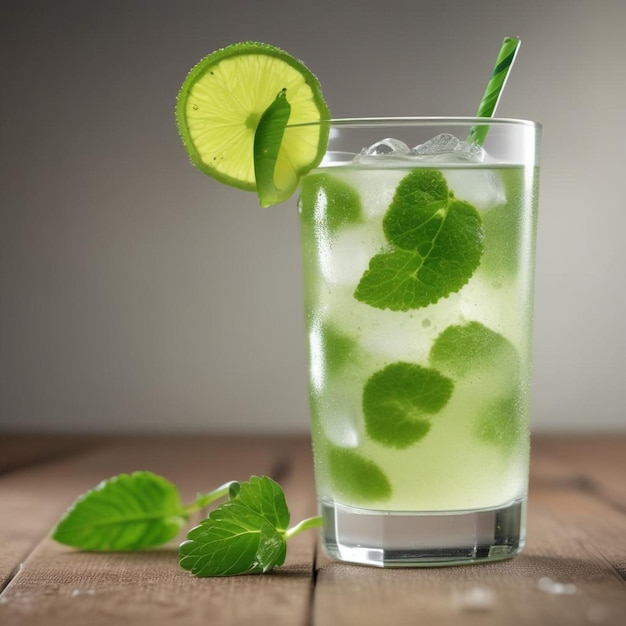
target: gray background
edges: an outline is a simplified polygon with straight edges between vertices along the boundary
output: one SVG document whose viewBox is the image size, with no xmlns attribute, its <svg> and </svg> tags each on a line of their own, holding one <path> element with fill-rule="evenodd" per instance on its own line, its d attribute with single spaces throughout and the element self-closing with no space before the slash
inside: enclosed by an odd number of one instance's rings
<svg viewBox="0 0 626 626">
<path fill-rule="evenodd" d="M 301 59 L 319 76 L 333 116 L 420 115 L 473 115 L 504 35 L 521 36 L 523 44 L 497 115 L 532 119 L 544 123 L 543 168 L 537 264 L 533 425 L 535 430 L 624 430 L 625 313 L 623 245 L 626 228 L 624 188 L 624 76 L 626 3 L 620 0 L 346 1 L 178 1 L 36 2 L 4 0 L 0 9 L 1 131 L 0 318 L 0 430 L 91 431 L 304 431 L 307 427 L 305 354 L 296 203 L 261 210 L 254 196 L 226 188 L 191 167 L 178 139 L 173 116 L 175 95 L 189 68 L 208 52 L 236 41 L 252 39 L 279 45 Z"/>
</svg>

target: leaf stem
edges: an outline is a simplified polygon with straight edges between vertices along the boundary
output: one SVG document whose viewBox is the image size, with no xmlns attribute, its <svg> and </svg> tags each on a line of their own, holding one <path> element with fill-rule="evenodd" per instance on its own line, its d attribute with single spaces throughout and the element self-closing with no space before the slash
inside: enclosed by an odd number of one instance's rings
<svg viewBox="0 0 626 626">
<path fill-rule="evenodd" d="M 323 522 L 323 518 L 320 516 L 316 516 L 314 517 L 308 518 L 302 521 L 290 528 L 285 532 L 285 540 L 288 540 L 306 530 L 322 526 Z"/>
<path fill-rule="evenodd" d="M 199 495 L 196 501 L 184 507 L 185 514 L 189 514 L 197 512 L 201 510 L 211 503 L 227 495 L 232 484 L 237 481 L 229 481 L 207 494 L 203 494 Z"/>
</svg>

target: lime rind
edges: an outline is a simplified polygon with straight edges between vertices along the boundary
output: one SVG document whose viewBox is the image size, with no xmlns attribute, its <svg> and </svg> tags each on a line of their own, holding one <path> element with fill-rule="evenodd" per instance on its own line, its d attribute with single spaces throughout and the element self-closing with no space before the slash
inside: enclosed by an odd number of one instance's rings
<svg viewBox="0 0 626 626">
<path fill-rule="evenodd" d="M 221 182 L 243 190 L 253 191 L 257 189 L 254 170 L 254 137 L 257 125 L 263 113 L 272 103 L 284 88 L 291 107 L 289 126 L 330 119 L 330 113 L 324 101 L 318 80 L 301 62 L 279 48 L 259 42 L 241 42 L 219 50 L 203 58 L 189 73 L 178 94 L 176 109 L 176 120 L 183 144 L 192 162 L 197 168 Z M 327 144 L 329 124 L 312 125 L 286 129 L 276 163 L 274 175 L 277 189 L 295 176 L 299 178 L 321 162 Z"/>
</svg>

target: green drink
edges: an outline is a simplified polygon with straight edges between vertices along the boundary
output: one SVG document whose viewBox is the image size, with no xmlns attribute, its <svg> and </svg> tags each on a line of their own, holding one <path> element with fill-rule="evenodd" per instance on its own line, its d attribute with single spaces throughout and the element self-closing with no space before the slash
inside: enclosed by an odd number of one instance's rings
<svg viewBox="0 0 626 626">
<path fill-rule="evenodd" d="M 317 491 L 324 524 L 323 539 L 330 556 L 348 561 L 385 566 L 445 564 L 512 557 L 523 548 L 529 443 L 528 415 L 539 126 L 522 120 L 430 119 L 332 121 L 328 151 L 323 163 L 301 180 L 301 211 L 307 327 L 310 351 L 310 397 Z M 479 126 L 487 132 L 484 148 L 454 139 L 466 137 Z"/>
</svg>

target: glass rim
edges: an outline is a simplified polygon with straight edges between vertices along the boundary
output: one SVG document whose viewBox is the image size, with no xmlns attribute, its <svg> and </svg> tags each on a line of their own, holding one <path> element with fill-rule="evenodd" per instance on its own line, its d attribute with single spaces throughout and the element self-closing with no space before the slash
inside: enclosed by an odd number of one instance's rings
<svg viewBox="0 0 626 626">
<path fill-rule="evenodd" d="M 417 116 L 403 116 L 398 117 L 373 117 L 351 118 L 335 118 L 295 124 L 288 124 L 286 128 L 291 128 L 326 125 L 337 127 L 352 128 L 361 128 L 385 126 L 471 126 L 477 125 L 522 126 L 539 130 L 543 127 L 541 123 L 529 120 L 512 118 L 473 117 L 451 116 L 427 116 L 423 117 Z"/>
</svg>

